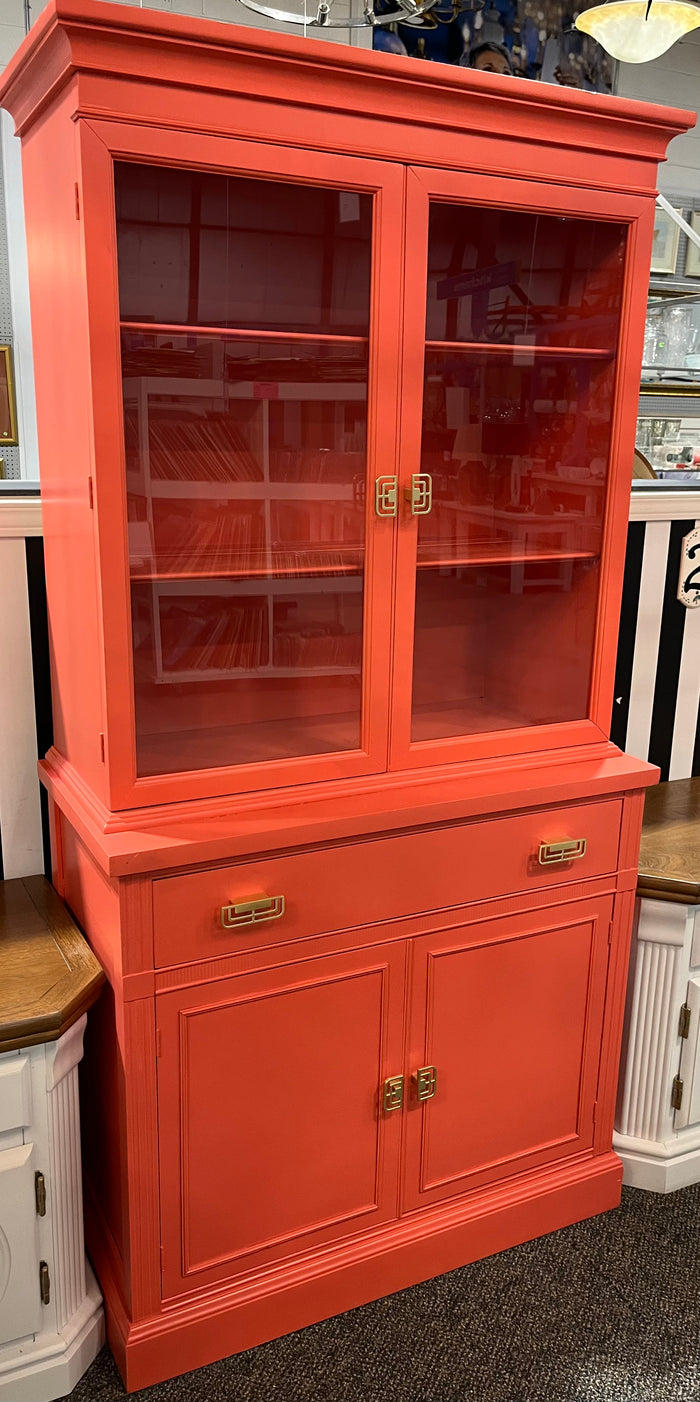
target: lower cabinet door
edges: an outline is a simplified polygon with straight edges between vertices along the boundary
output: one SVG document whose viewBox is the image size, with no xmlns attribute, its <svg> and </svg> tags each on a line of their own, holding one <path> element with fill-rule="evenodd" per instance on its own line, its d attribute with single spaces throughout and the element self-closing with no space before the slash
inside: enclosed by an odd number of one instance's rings
<svg viewBox="0 0 700 1402">
<path fill-rule="evenodd" d="M 23 1338 L 41 1330 L 40 1268 L 36 1210 L 34 1145 L 30 1143 L 0 1152 L 0 1345 Z"/>
<path fill-rule="evenodd" d="M 409 1210 L 592 1147 L 612 907 L 611 897 L 436 932 L 415 940 L 409 1071 L 411 1082 L 406 1108 L 406 1151 L 403 1210 Z"/>
<path fill-rule="evenodd" d="M 405 969 L 405 944 L 399 942 L 232 977 L 157 995 L 157 1023 L 161 1038 L 158 1076 L 164 1297 L 170 1297 L 366 1229 L 395 1217 L 398 1210 L 400 1112 L 384 1106 L 383 1083 L 402 1072 Z"/>
</svg>

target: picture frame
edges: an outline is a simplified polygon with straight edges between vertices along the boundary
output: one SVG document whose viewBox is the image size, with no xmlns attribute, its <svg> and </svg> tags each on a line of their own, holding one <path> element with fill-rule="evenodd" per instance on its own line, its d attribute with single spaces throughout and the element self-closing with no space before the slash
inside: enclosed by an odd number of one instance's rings
<svg viewBox="0 0 700 1402">
<path fill-rule="evenodd" d="M 12 348 L 8 345 L 0 345 L 0 450 L 5 446 L 18 446 L 17 417 L 14 376 L 12 354 Z"/>
<path fill-rule="evenodd" d="M 692 277 L 700 277 L 700 248 L 689 240 L 688 243 L 686 258 L 685 275 Z M 688 221 L 693 230 L 700 234 L 700 211 L 695 211 L 690 214 Z"/>
<path fill-rule="evenodd" d="M 680 236 L 680 227 L 663 208 L 656 208 L 651 263 L 651 273 L 673 274 L 675 270 Z M 676 209 L 677 214 L 683 212 Z"/>
</svg>

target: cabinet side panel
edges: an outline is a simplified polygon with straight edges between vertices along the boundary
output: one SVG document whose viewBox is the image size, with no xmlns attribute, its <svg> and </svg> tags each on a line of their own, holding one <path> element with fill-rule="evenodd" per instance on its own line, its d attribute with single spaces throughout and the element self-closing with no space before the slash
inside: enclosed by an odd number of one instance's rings
<svg viewBox="0 0 700 1402">
<path fill-rule="evenodd" d="M 75 129 L 69 113 L 73 104 L 70 87 L 25 139 L 22 150 L 36 390 L 56 748 L 66 757 L 98 796 L 104 794 L 105 778 L 100 748 L 102 705 L 102 669 L 97 578 L 89 479 L 92 471 L 90 388 L 91 383 L 80 223 L 78 216 Z"/>
<path fill-rule="evenodd" d="M 615 897 L 606 997 L 606 1009 L 601 1050 L 595 1144 L 596 1152 L 607 1153 L 611 1147 L 619 1069 L 631 935 L 635 901 L 634 891 L 623 891 Z"/>
<path fill-rule="evenodd" d="M 130 1298 L 126 1267 L 128 1256 L 128 1229 L 126 1095 L 124 1064 L 118 1036 L 115 994 L 111 986 L 106 984 L 99 999 L 91 1011 L 86 1030 L 84 1055 L 80 1070 L 80 1105 L 82 1152 L 86 1194 L 86 1220 L 87 1246 L 106 1297 L 109 1293 L 103 1280 L 106 1257 L 109 1273 L 126 1302 Z"/>
<path fill-rule="evenodd" d="M 91 946 L 105 969 L 111 984 L 118 983 L 122 975 L 122 937 L 120 925 L 120 908 L 118 884 L 106 876 L 98 867 L 66 819 L 61 814 L 62 852 L 62 880 L 61 895 L 89 940 Z"/>
</svg>

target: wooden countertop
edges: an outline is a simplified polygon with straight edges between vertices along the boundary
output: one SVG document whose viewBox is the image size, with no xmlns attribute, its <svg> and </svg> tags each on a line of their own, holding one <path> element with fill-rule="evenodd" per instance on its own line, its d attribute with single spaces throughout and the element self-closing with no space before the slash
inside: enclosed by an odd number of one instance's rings
<svg viewBox="0 0 700 1402">
<path fill-rule="evenodd" d="M 89 946 L 51 885 L 42 875 L 0 882 L 0 1053 L 25 1046 L 55 1040 L 84 1013 L 97 997 L 105 975 Z"/>
<path fill-rule="evenodd" d="M 700 777 L 666 782 L 648 790 L 646 795 L 639 864 L 639 877 L 637 891 L 639 895 L 691 904 L 700 903 Z"/>
</svg>

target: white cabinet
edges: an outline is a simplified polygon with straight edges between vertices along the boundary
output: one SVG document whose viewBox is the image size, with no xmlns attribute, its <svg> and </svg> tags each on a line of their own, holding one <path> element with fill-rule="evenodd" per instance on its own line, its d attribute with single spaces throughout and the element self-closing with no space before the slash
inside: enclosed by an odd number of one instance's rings
<svg viewBox="0 0 700 1402">
<path fill-rule="evenodd" d="M 39 877 L 0 883 L 0 1402 L 49 1402 L 70 1392 L 100 1348 L 104 1338 L 102 1299 L 84 1254 L 78 1077 L 87 1007 L 97 995 L 103 975 L 96 960 L 47 881 Z"/>
<path fill-rule="evenodd" d="M 614 1145 L 622 1160 L 625 1184 L 658 1192 L 668 1192 L 700 1181 L 700 906 L 671 900 L 641 898 L 638 904 L 638 923 L 633 945 L 624 1046 Z"/>
<path fill-rule="evenodd" d="M 0 1055 L 0 1339 L 0 1402 L 46 1402 L 70 1392 L 105 1340 L 101 1296 L 84 1255 L 78 1102 L 78 1069 L 86 1020 L 85 1014 L 59 1040 Z"/>
<path fill-rule="evenodd" d="M 623 1163 L 625 1184 L 664 1193 L 700 1181 L 700 841 L 700 777 L 665 782 L 647 792 L 640 852 L 636 931 L 633 940 L 614 1143 Z"/>
</svg>

